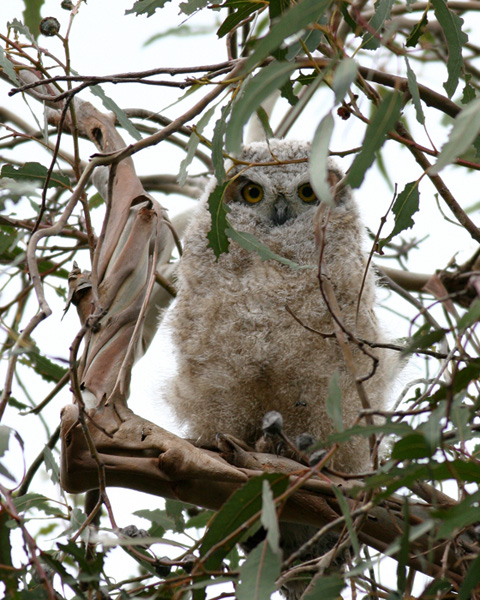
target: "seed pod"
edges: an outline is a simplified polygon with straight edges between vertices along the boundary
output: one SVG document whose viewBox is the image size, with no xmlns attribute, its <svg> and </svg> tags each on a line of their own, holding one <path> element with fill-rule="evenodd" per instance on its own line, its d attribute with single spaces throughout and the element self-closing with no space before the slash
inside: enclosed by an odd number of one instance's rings
<svg viewBox="0 0 480 600">
<path fill-rule="evenodd" d="M 45 17 L 40 23 L 40 34 L 51 37 L 57 35 L 60 29 L 60 24 L 58 20 L 54 17 Z"/>
</svg>

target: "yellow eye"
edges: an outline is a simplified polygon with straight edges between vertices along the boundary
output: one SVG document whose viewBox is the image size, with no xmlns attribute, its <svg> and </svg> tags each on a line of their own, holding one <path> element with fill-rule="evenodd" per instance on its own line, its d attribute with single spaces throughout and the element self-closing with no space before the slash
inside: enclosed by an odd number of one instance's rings
<svg viewBox="0 0 480 600">
<path fill-rule="evenodd" d="M 242 188 L 241 192 L 243 199 L 247 202 L 253 204 L 260 202 L 263 198 L 264 194 L 263 189 L 260 185 L 253 183 L 248 183 Z"/>
<path fill-rule="evenodd" d="M 300 198 L 303 202 L 310 203 L 317 201 L 317 198 L 310 184 L 307 183 L 302 185 L 298 188 L 298 194 Z"/>
</svg>

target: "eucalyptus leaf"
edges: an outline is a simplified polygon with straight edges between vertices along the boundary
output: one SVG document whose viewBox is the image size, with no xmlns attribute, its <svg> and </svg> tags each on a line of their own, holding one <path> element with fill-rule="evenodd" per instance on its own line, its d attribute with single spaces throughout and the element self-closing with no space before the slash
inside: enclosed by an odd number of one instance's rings
<svg viewBox="0 0 480 600">
<path fill-rule="evenodd" d="M 14 85 L 19 85 L 20 83 L 15 71 L 12 63 L 7 57 L 3 48 L 0 45 L 0 67 Z"/>
<path fill-rule="evenodd" d="M 394 1 L 395 0 L 377 0 L 375 3 L 375 11 L 373 16 L 368 25 L 368 32 L 364 34 L 362 48 L 369 50 L 374 50 L 380 47 L 380 33 L 386 20 L 390 19 L 390 14 Z"/>
<path fill-rule="evenodd" d="M 45 446 L 43 452 L 43 456 L 45 464 L 46 469 L 50 474 L 51 479 L 54 484 L 58 484 L 60 481 L 60 469 L 55 459 L 51 450 L 48 446 Z"/>
<path fill-rule="evenodd" d="M 476 138 L 480 131 L 480 98 L 470 101 L 455 118 L 453 126 L 450 132 L 448 140 L 442 148 L 436 162 L 430 170 L 430 174 L 435 175 L 439 173 L 446 165 L 450 164 L 467 150 Z"/>
<path fill-rule="evenodd" d="M 146 14 L 148 18 L 155 13 L 157 9 L 160 9 L 164 7 L 166 3 L 171 0 L 137 0 L 134 4 L 132 8 L 125 11 L 126 15 L 134 13 L 137 17 L 139 15 Z"/>
<path fill-rule="evenodd" d="M 250 518 L 261 511 L 263 494 L 263 481 L 268 481 L 274 497 L 276 497 L 285 491 L 288 485 L 288 478 L 280 474 L 265 474 L 259 477 L 255 477 L 251 479 L 231 496 L 216 514 L 209 527 L 200 546 L 200 555 L 204 557 L 210 553 L 205 563 L 205 568 L 211 570 L 218 569 L 223 559 L 245 532 L 242 526 Z"/>
<path fill-rule="evenodd" d="M 477 555 L 475 559 L 470 563 L 468 570 L 463 579 L 458 595 L 458 600 L 469 600 L 472 596 L 471 594 L 480 581 L 480 555 Z"/>
<path fill-rule="evenodd" d="M 320 201 L 332 206 L 334 202 L 328 180 L 328 173 L 327 162 L 329 154 L 329 145 L 334 126 L 334 120 L 330 111 L 321 121 L 315 133 L 312 143 L 309 161 L 309 170 L 310 182 L 317 197 Z"/>
<path fill-rule="evenodd" d="M 228 227 L 225 232 L 231 240 L 235 242 L 245 249 L 251 252 L 256 252 L 260 257 L 262 261 L 269 260 L 274 260 L 288 266 L 294 270 L 309 268 L 314 268 L 309 265 L 304 266 L 283 257 L 275 253 L 267 246 L 261 242 L 253 234 L 236 230 L 230 227 Z"/>
<path fill-rule="evenodd" d="M 280 574 L 281 568 L 281 556 L 273 552 L 266 540 L 249 553 L 246 560 L 239 570 L 239 577 L 240 581 L 236 587 L 236 600 L 270 600 L 272 595 L 276 589 L 276 580 Z"/>
<path fill-rule="evenodd" d="M 336 370 L 329 382 L 329 387 L 328 396 L 326 402 L 326 410 L 328 415 L 332 421 L 336 432 L 343 432 L 344 428 L 342 416 L 342 391 L 339 384 L 339 374 Z"/>
<path fill-rule="evenodd" d="M 268 34 L 258 42 L 254 51 L 247 60 L 244 69 L 248 72 L 261 62 L 283 43 L 285 39 L 301 31 L 311 24 L 317 22 L 326 11 L 332 3 L 332 0 L 303 0 L 284 12 L 278 20 L 272 26 Z"/>
<path fill-rule="evenodd" d="M 444 85 L 445 90 L 451 99 L 458 85 L 459 79 L 463 69 L 462 49 L 468 41 L 468 37 L 462 30 L 462 26 L 465 21 L 453 11 L 449 9 L 446 0 L 431 0 L 433 6 L 435 15 L 442 29 L 445 36 L 448 52 L 447 66 L 448 74 L 448 78 Z"/>
<path fill-rule="evenodd" d="M 90 86 L 90 90 L 95 96 L 99 97 L 106 109 L 113 112 L 116 116 L 120 125 L 136 140 L 138 141 L 142 139 L 140 132 L 135 127 L 125 113 L 114 101 L 114 100 L 107 96 L 99 84 Z"/>
<path fill-rule="evenodd" d="M 262 505 L 261 522 L 267 533 L 267 540 L 270 546 L 271 550 L 281 558 L 280 539 L 280 535 L 276 508 L 273 494 L 268 481 L 264 479 L 262 487 Z"/>
<path fill-rule="evenodd" d="M 401 92 L 394 91 L 385 95 L 385 97 L 373 116 L 367 128 L 360 153 L 356 157 L 348 173 L 347 178 L 348 183 L 354 188 L 359 187 L 363 180 L 365 173 L 373 163 L 376 154 L 383 144 L 387 135 L 393 128 L 400 117 L 403 101 Z"/>
<path fill-rule="evenodd" d="M 199 135 L 201 134 L 215 112 L 216 106 L 214 106 L 205 112 L 205 113 L 199 120 L 194 131 L 192 132 L 187 145 L 187 153 L 184 159 L 181 161 L 180 166 L 178 180 L 180 187 L 185 184 L 187 177 L 187 170 L 194 157 L 200 141 Z"/>
<path fill-rule="evenodd" d="M 480 299 L 476 298 L 468 310 L 459 320 L 457 324 L 458 330 L 460 331 L 477 323 L 480 319 Z"/>
<path fill-rule="evenodd" d="M 241 146 L 243 134 L 243 127 L 252 115 L 258 109 L 262 102 L 283 85 L 288 79 L 290 75 L 296 68 L 296 64 L 273 62 L 262 70 L 248 81 L 243 89 L 243 93 L 238 96 L 233 106 L 231 115 L 226 132 L 225 144 L 228 152 L 238 153 Z"/>
<path fill-rule="evenodd" d="M 404 189 L 398 196 L 394 203 L 392 210 L 395 216 L 395 224 L 391 233 L 385 238 L 378 242 L 379 251 L 397 235 L 403 231 L 410 228 L 415 224 L 412 217 L 419 210 L 419 200 L 418 181 L 407 183 Z"/>
<path fill-rule="evenodd" d="M 327 600 L 339 600 L 341 592 L 345 587 L 345 583 L 340 575 L 323 575 L 316 578 L 309 590 L 302 596 L 302 600 Z"/>
<path fill-rule="evenodd" d="M 208 198 L 208 208 L 211 215 L 212 223 L 211 228 L 207 235 L 208 241 L 208 247 L 212 248 L 217 259 L 223 252 L 228 252 L 229 242 L 226 232 L 227 224 L 228 226 L 227 215 L 229 210 L 227 206 L 223 201 L 227 183 L 223 183 L 216 186 Z"/>
<path fill-rule="evenodd" d="M 28 162 L 18 168 L 10 164 L 6 164 L 2 166 L 1 173 L 2 178 L 7 177 L 19 181 L 31 182 L 35 184 L 39 187 L 44 187 L 48 174 L 48 168 L 36 162 Z M 52 172 L 48 181 L 48 188 L 59 187 L 70 189 L 70 182 L 68 177 Z"/>
<path fill-rule="evenodd" d="M 338 65 L 334 73 L 332 84 L 332 87 L 335 93 L 335 101 L 337 104 L 342 102 L 352 84 L 356 80 L 358 73 L 358 68 L 355 60 L 348 58 L 344 58 Z"/>
<path fill-rule="evenodd" d="M 421 103 L 418 85 L 414 71 L 411 68 L 407 56 L 405 56 L 405 60 L 407 72 L 407 79 L 409 91 L 412 97 L 412 101 L 415 108 L 417 121 L 424 126 L 425 119 Z"/>
</svg>

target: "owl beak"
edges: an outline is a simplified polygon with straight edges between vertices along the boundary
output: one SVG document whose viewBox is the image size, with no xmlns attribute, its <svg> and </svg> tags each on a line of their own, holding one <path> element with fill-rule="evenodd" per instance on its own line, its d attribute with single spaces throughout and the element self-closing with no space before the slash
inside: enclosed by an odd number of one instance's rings
<svg viewBox="0 0 480 600">
<path fill-rule="evenodd" d="M 279 195 L 276 200 L 273 206 L 272 220 L 275 225 L 282 225 L 288 220 L 294 217 L 295 215 L 291 209 L 291 208 L 283 195 Z"/>
</svg>

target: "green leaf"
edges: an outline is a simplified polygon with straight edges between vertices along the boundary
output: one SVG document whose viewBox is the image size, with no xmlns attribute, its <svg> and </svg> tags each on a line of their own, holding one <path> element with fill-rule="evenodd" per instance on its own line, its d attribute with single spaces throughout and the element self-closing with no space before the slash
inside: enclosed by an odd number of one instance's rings
<svg viewBox="0 0 480 600">
<path fill-rule="evenodd" d="M 83 592 L 78 583 L 78 580 L 69 573 L 68 572 L 63 565 L 62 562 L 57 559 L 51 554 L 46 552 L 42 552 L 41 556 L 43 561 L 51 568 L 53 572 L 59 575 L 64 585 L 70 586 L 74 590 L 75 590 L 80 598 L 84 597 Z"/>
<path fill-rule="evenodd" d="M 335 101 L 337 104 L 342 102 L 350 87 L 357 77 L 358 69 L 355 60 L 349 58 L 345 58 L 338 65 L 334 73 L 332 84 L 333 91 L 335 92 Z"/>
<path fill-rule="evenodd" d="M 443 85 L 450 99 L 456 90 L 463 67 L 462 48 L 468 41 L 468 36 L 461 30 L 464 20 L 448 8 L 446 0 L 432 0 L 432 4 L 434 8 L 435 15 L 442 29 L 445 36 L 448 52 L 447 66 L 448 72 L 448 79 Z"/>
<path fill-rule="evenodd" d="M 8 426 L 0 424 L 0 457 L 3 457 L 5 453 L 8 449 L 10 436 L 14 430 Z"/>
<path fill-rule="evenodd" d="M 415 352 L 416 350 L 423 349 L 431 348 L 435 344 L 442 340 L 445 336 L 448 330 L 440 329 L 435 329 L 435 330 L 424 333 L 422 329 L 421 333 L 417 332 L 411 339 L 408 344 L 405 348 L 403 352 L 406 355 Z"/>
<path fill-rule="evenodd" d="M 221 6 L 236 9 L 228 15 L 220 27 L 217 32 L 217 36 L 221 38 L 228 34 L 233 28 L 245 19 L 251 14 L 263 8 L 264 4 L 249 1 L 241 2 L 238 0 L 228 0 Z"/>
<path fill-rule="evenodd" d="M 391 233 L 385 238 L 379 241 L 378 246 L 380 251 L 394 237 L 403 231 L 410 228 L 415 224 L 412 216 L 419 210 L 419 200 L 418 181 L 407 183 L 404 189 L 398 196 L 394 203 L 392 210 L 395 216 L 395 224 Z"/>
<path fill-rule="evenodd" d="M 48 498 L 40 494 L 34 493 L 29 493 L 13 499 L 16 509 L 19 513 L 23 513 L 34 508 L 41 510 L 48 513 L 51 509 Z"/>
<path fill-rule="evenodd" d="M 480 299 L 476 298 L 468 310 L 459 320 L 457 324 L 458 330 L 463 330 L 477 323 L 480 319 Z"/>
<path fill-rule="evenodd" d="M 455 394 L 462 391 L 467 388 L 472 381 L 474 381 L 480 377 L 480 359 L 471 360 L 467 366 L 456 373 L 453 380 L 453 393 Z M 452 387 L 443 383 L 442 382 L 440 389 L 431 396 L 430 401 L 435 402 L 445 399 L 447 394 L 447 390 Z"/>
<path fill-rule="evenodd" d="M 165 507 L 166 513 L 172 520 L 174 524 L 174 527 L 177 532 L 183 532 L 185 528 L 184 510 L 188 508 L 188 505 L 179 501 L 174 500 L 170 499 L 165 499 Z"/>
<path fill-rule="evenodd" d="M 327 414 L 332 421 L 336 432 L 343 432 L 344 428 L 342 416 L 342 391 L 339 384 L 339 376 L 338 371 L 335 371 L 329 382 L 329 387 L 328 396 L 326 402 L 326 408 Z"/>
<path fill-rule="evenodd" d="M 267 540 L 270 546 L 271 550 L 281 558 L 280 539 L 280 535 L 277 514 L 273 494 L 268 481 L 264 480 L 262 488 L 262 505 L 261 522 L 267 533 Z"/>
<path fill-rule="evenodd" d="M 417 121 L 422 125 L 425 123 L 425 119 L 423 111 L 421 104 L 419 90 L 418 85 L 415 74 L 411 68 L 408 59 L 405 55 L 405 59 L 407 71 L 407 78 L 409 91 L 412 97 L 412 101 L 415 108 Z"/>
<path fill-rule="evenodd" d="M 338 600 L 342 591 L 345 587 L 345 583 L 340 575 L 331 575 L 325 576 L 318 577 L 310 588 L 309 591 L 302 596 L 302 600 Z"/>
<path fill-rule="evenodd" d="M 480 131 L 480 98 L 472 101 L 456 116 L 447 141 L 441 150 L 436 162 L 430 170 L 430 174 L 436 175 L 447 165 L 451 163 L 468 149 L 475 139 Z"/>
<path fill-rule="evenodd" d="M 37 347 L 35 347 L 22 356 L 21 361 L 22 363 L 32 367 L 45 381 L 58 383 L 63 376 L 67 371 L 67 369 L 60 366 L 41 354 Z"/>
<path fill-rule="evenodd" d="M 182 13 L 188 16 L 201 9 L 208 5 L 209 0 L 188 0 L 185 2 L 181 2 L 179 6 Z"/>
<path fill-rule="evenodd" d="M 96 192 L 93 196 L 90 197 L 88 201 L 88 205 L 90 210 L 100 207 L 100 206 L 106 202 L 104 200 L 100 193 Z"/>
<path fill-rule="evenodd" d="M 104 92 L 100 85 L 90 85 L 90 91 L 96 96 L 100 98 L 105 108 L 110 111 L 114 112 L 117 118 L 119 123 L 134 139 L 138 141 L 142 139 L 140 132 L 138 131 L 122 109 L 109 97 Z"/>
<path fill-rule="evenodd" d="M 421 433 L 413 433 L 396 442 L 392 451 L 392 458 L 395 460 L 403 460 L 427 458 L 433 455 L 430 447 L 425 438 Z"/>
<path fill-rule="evenodd" d="M 265 474 L 259 477 L 254 477 L 232 495 L 214 517 L 203 539 L 200 549 L 200 556 L 205 557 L 210 550 L 214 549 L 205 562 L 205 569 L 210 570 L 218 569 L 224 557 L 228 554 L 235 544 L 245 533 L 241 526 L 256 513 L 260 513 L 262 506 L 263 481 L 269 481 L 274 498 L 278 496 L 285 491 L 288 485 L 288 478 L 281 474 Z M 235 536 L 231 535 L 238 530 Z"/>
<path fill-rule="evenodd" d="M 133 514 L 141 518 L 143 518 L 149 521 L 153 524 L 160 527 L 164 530 L 169 530 L 174 528 L 174 520 L 166 514 L 166 511 L 159 509 L 150 510 L 148 509 L 144 509 L 133 512 Z"/>
<path fill-rule="evenodd" d="M 264 108 L 261 105 L 256 111 L 256 115 L 260 122 L 266 137 L 268 139 L 275 137 L 270 124 L 268 115 Z"/>
<path fill-rule="evenodd" d="M 208 198 L 208 207 L 212 220 L 212 225 L 207 237 L 209 242 L 207 247 L 211 247 L 217 259 L 223 252 L 228 252 L 229 242 L 226 231 L 228 225 L 227 216 L 229 209 L 223 200 L 226 188 L 229 183 L 225 183 L 217 185 Z"/>
<path fill-rule="evenodd" d="M 448 508 L 444 508 L 433 511 L 432 516 L 440 520 L 441 524 L 437 532 L 437 539 L 443 539 L 451 537 L 457 532 L 470 525 L 478 523 L 478 503 L 480 499 L 480 495 L 478 491 L 468 495 L 457 504 Z"/>
<path fill-rule="evenodd" d="M 63 552 L 73 557 L 78 564 L 80 572 L 78 578 L 79 581 L 87 581 L 98 582 L 100 574 L 103 569 L 103 565 L 106 553 L 96 551 L 93 558 L 88 558 L 84 548 L 82 543 L 78 545 L 71 541 L 66 544 L 57 543 L 58 548 Z"/>
<path fill-rule="evenodd" d="M 243 127 L 265 99 L 282 86 L 288 79 L 291 73 L 295 70 L 296 66 L 290 63 L 285 63 L 273 62 L 262 70 L 248 81 L 246 83 L 242 93 L 238 95 L 232 109 L 230 120 L 227 127 L 225 144 L 227 151 L 235 153 L 239 152 L 242 141 Z"/>
<path fill-rule="evenodd" d="M 3 48 L 0 45 L 0 67 L 14 85 L 19 85 L 20 83 L 15 71 L 12 63 L 7 57 Z"/>
<path fill-rule="evenodd" d="M 388 434 L 402 436 L 409 434 L 413 429 L 405 423 L 393 423 L 387 422 L 386 424 L 380 425 L 357 425 L 341 432 L 334 433 L 327 437 L 327 441 L 329 444 L 337 442 L 341 443 L 349 440 L 354 436 L 370 437 L 373 434 Z"/>
<path fill-rule="evenodd" d="M 333 0 L 303 0 L 284 12 L 280 18 L 271 28 L 270 32 L 263 38 L 257 44 L 254 51 L 247 60 L 245 66 L 245 71 L 249 71 L 261 62 L 282 44 L 284 40 L 304 29 L 309 25 L 317 22 L 326 11 L 331 4 Z"/>
<path fill-rule="evenodd" d="M 252 234 L 232 229 L 230 226 L 225 231 L 230 239 L 248 251 L 257 253 L 260 257 L 262 261 L 269 260 L 275 260 L 290 267 L 294 270 L 309 268 L 314 268 L 309 265 L 300 265 L 275 253 L 267 246 L 261 242 Z"/>
<path fill-rule="evenodd" d="M 10 164 L 6 164 L 2 166 L 0 177 L 4 178 L 5 177 L 13 179 L 17 181 L 28 181 L 36 183 L 39 187 L 43 187 L 46 181 L 48 170 L 46 167 L 36 162 L 28 162 L 18 168 Z M 68 178 L 52 171 L 48 184 L 48 188 L 59 187 L 70 189 L 70 182 Z"/>
<path fill-rule="evenodd" d="M 364 34 L 362 48 L 369 50 L 374 50 L 380 47 L 379 35 L 383 27 L 385 20 L 390 19 L 390 14 L 393 4 L 393 0 L 377 0 L 375 3 L 375 11 L 373 16 L 369 23 L 368 32 Z"/>
<path fill-rule="evenodd" d="M 422 19 L 417 23 L 408 37 L 406 41 L 406 47 L 415 47 L 417 44 L 420 37 L 424 32 L 428 24 L 428 7 L 423 14 Z"/>
<path fill-rule="evenodd" d="M 472 597 L 471 593 L 480 581 L 480 555 L 477 555 L 475 559 L 471 563 L 461 585 L 458 596 L 458 600 L 468 600 Z"/>
<path fill-rule="evenodd" d="M 23 13 L 24 24 L 27 26 L 34 37 L 37 38 L 39 34 L 39 29 L 41 18 L 41 8 L 44 4 L 44 0 L 25 0 L 25 9 Z"/>
<path fill-rule="evenodd" d="M 194 36 L 205 35 L 209 34 L 213 32 L 213 27 L 192 27 L 188 25 L 184 24 L 185 25 L 176 26 L 168 29 L 159 33 L 155 34 L 150 37 L 143 43 L 143 47 L 146 47 L 161 39 L 163 39 L 170 36 L 190 38 Z"/>
<path fill-rule="evenodd" d="M 60 482 L 60 470 L 51 450 L 48 446 L 45 446 L 43 452 L 43 456 L 45 464 L 46 470 L 51 472 L 50 476 L 53 483 L 56 484 Z"/>
<path fill-rule="evenodd" d="M 223 184 L 226 178 L 223 153 L 224 149 L 224 137 L 227 125 L 227 119 L 232 107 L 231 102 L 222 109 L 220 118 L 215 125 L 212 140 L 212 162 L 213 160 L 215 174 L 218 184 Z"/>
<path fill-rule="evenodd" d="M 257 546 L 254 550 L 250 552 L 246 560 L 240 568 L 239 573 L 240 582 L 236 587 L 236 596 L 237 600 L 270 600 L 271 596 L 276 591 L 276 579 L 280 575 L 281 567 L 281 557 L 272 551 L 270 545 L 266 540 Z"/>
<path fill-rule="evenodd" d="M 315 133 L 312 143 L 309 161 L 309 172 L 310 182 L 317 197 L 320 201 L 332 206 L 334 202 L 328 180 L 328 175 L 327 162 L 329 154 L 329 145 L 334 126 L 334 120 L 330 111 L 321 121 Z"/>
<path fill-rule="evenodd" d="M 357 534 L 353 522 L 350 511 L 350 507 L 345 497 L 342 493 L 341 489 L 334 485 L 332 489 L 337 499 L 349 533 L 350 539 L 354 552 L 355 556 L 358 558 L 360 555 L 360 546 Z"/>
<path fill-rule="evenodd" d="M 276 19 L 287 10 L 290 5 L 290 0 L 270 0 L 269 5 L 269 15 L 272 22 Z"/>
<path fill-rule="evenodd" d="M 348 173 L 347 178 L 348 183 L 354 188 L 359 187 L 363 180 L 365 172 L 369 169 L 374 160 L 375 154 L 382 146 L 386 138 L 388 132 L 391 131 L 400 117 L 402 106 L 403 98 L 401 93 L 396 91 L 386 94 L 384 99 L 376 111 L 367 127 L 364 139 L 362 143 L 362 149 L 355 159 Z"/>
<path fill-rule="evenodd" d="M 322 31 L 317 29 L 310 29 L 298 40 L 293 43 L 289 46 L 284 58 L 288 61 L 292 61 L 296 56 L 306 54 L 305 49 L 309 52 L 314 52 L 324 38 L 324 35 Z M 325 21 L 321 17 L 318 22 Z"/>
<path fill-rule="evenodd" d="M 14 598 L 13 593 L 17 588 L 17 579 L 20 575 L 20 573 L 15 574 L 16 569 L 13 568 L 12 557 L 12 548 L 10 540 L 10 535 L 11 529 L 5 525 L 10 518 L 5 508 L 0 507 L 0 577 L 2 581 L 5 584 L 7 593 L 5 597 L 9 597 L 11 591 L 12 593 L 11 597 Z"/>
<path fill-rule="evenodd" d="M 147 14 L 147 18 L 153 15 L 157 9 L 160 9 L 164 7 L 166 3 L 171 0 L 137 0 L 131 9 L 125 11 L 125 15 L 135 13 L 137 16 L 141 14 Z"/>
<path fill-rule="evenodd" d="M 187 176 L 187 170 L 195 155 L 200 139 L 199 135 L 202 133 L 215 111 L 216 106 L 213 106 L 200 118 L 196 126 L 189 139 L 187 146 L 187 153 L 184 159 L 181 161 L 178 179 L 180 186 L 184 186 Z"/>
<path fill-rule="evenodd" d="M 472 78 L 471 74 L 467 73 L 465 75 L 465 87 L 464 85 L 461 101 L 461 103 L 465 105 L 468 104 L 476 98 L 476 94 L 475 89 L 471 84 L 471 80 Z"/>
</svg>

